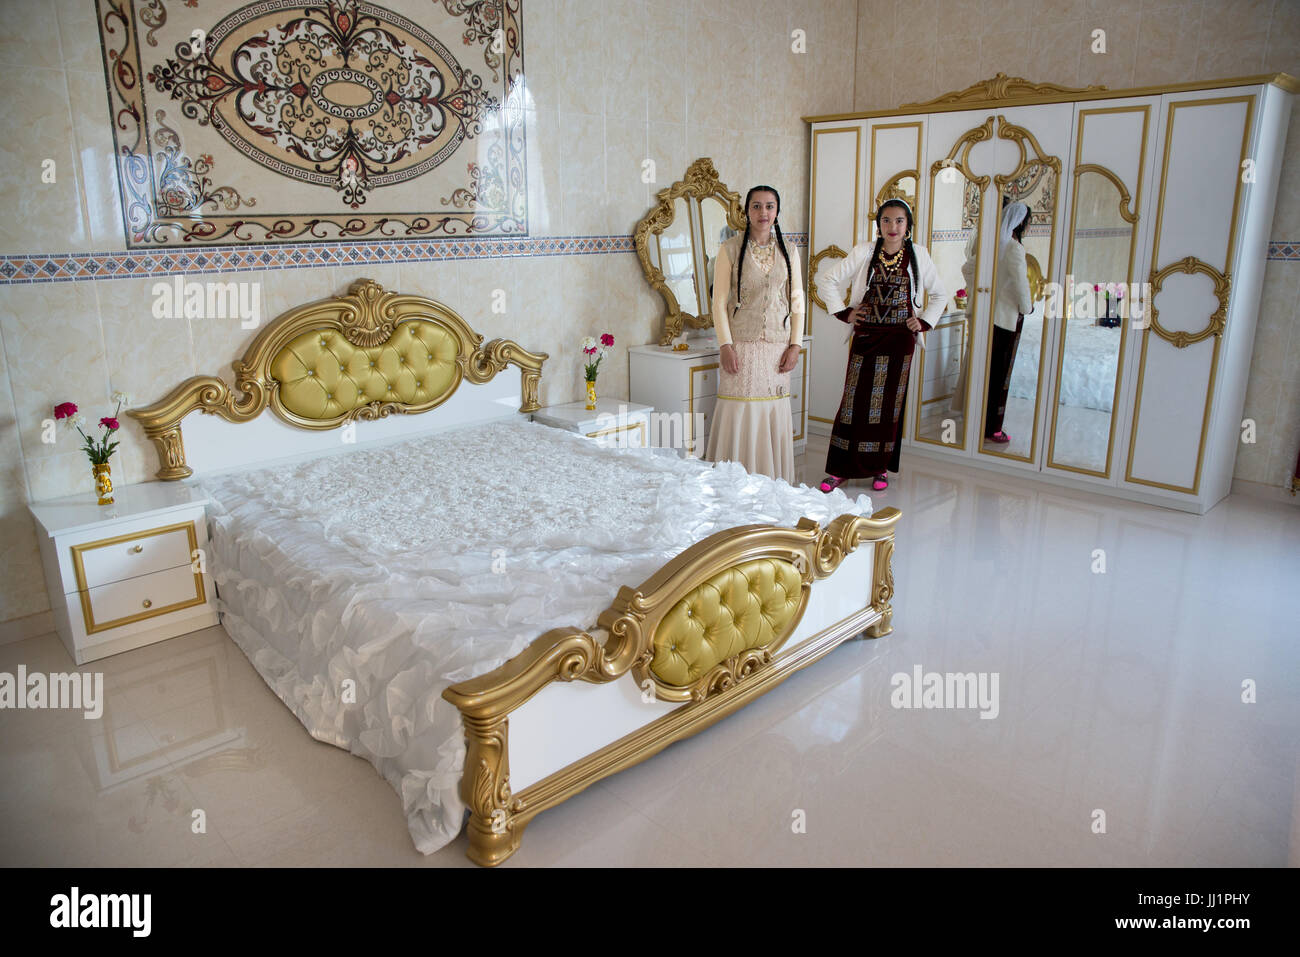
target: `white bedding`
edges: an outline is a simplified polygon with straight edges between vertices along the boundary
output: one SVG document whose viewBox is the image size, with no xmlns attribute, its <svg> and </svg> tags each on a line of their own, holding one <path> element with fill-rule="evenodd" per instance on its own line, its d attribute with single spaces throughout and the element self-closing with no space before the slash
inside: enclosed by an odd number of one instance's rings
<svg viewBox="0 0 1300 957">
<path fill-rule="evenodd" d="M 1061 378 L 1061 394 L 1057 401 L 1067 406 L 1112 411 L 1118 353 L 1121 330 L 1117 327 L 1107 328 L 1094 325 L 1091 320 L 1070 320 L 1066 359 Z M 1010 397 L 1035 399 L 1036 395 L 1042 328 L 1041 316 L 1026 317 L 1011 378 Z"/>
<path fill-rule="evenodd" d="M 457 790 L 465 753 L 460 712 L 439 696 L 448 685 L 494 669 L 551 627 L 591 627 L 622 585 L 637 585 L 684 548 L 723 528 L 754 523 L 794 525 L 803 515 L 823 523 L 845 512 L 870 515 L 870 501 L 749 475 L 737 464 L 711 465 L 649 450 L 608 450 L 576 435 L 520 420 L 461 429 L 343 455 L 206 479 L 213 530 L 210 567 L 219 588 L 223 624 L 266 681 L 315 737 L 368 759 L 399 793 L 416 848 L 427 855 L 455 838 L 466 812 Z M 355 684 L 355 704 L 344 701 L 349 680 Z"/>
</svg>

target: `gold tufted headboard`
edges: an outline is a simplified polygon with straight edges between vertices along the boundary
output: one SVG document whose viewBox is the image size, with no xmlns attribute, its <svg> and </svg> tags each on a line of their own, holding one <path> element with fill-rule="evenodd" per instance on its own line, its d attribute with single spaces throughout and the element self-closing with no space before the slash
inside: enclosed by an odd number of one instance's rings
<svg viewBox="0 0 1300 957">
<path fill-rule="evenodd" d="M 354 420 L 383 418 L 393 413 L 416 414 L 435 408 L 449 399 L 464 379 L 482 384 L 513 363 L 521 369 L 523 412 L 537 410 L 540 373 L 546 354 L 528 352 L 512 340 L 496 339 L 486 344 L 454 311 L 430 298 L 386 292 L 372 279 L 354 281 L 347 295 L 299 306 L 279 316 L 258 334 L 242 358 L 233 362 L 238 397 L 220 377 L 195 376 L 152 405 L 130 411 L 159 450 L 159 480 L 179 480 L 193 473 L 186 464 L 180 420 L 195 410 L 238 423 L 256 418 L 268 406 L 282 420 L 304 429 L 334 429 Z"/>
</svg>

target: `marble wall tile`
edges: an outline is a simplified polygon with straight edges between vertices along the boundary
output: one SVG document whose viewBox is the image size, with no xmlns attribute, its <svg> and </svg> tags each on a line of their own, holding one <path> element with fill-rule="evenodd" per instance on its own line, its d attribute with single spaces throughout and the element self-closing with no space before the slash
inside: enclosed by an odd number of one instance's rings
<svg viewBox="0 0 1300 957">
<path fill-rule="evenodd" d="M 5 70 L 0 108 L 0 167 L 5 171 L 0 183 L 0 206 L 6 213 L 0 220 L 0 252 L 19 253 L 38 251 L 58 252 L 89 249 L 89 236 L 83 214 L 67 83 L 64 71 L 45 68 Z M 54 183 L 43 182 L 44 161 L 53 160 Z M 29 44 L 34 47 L 47 47 L 51 44 Z"/>
<path fill-rule="evenodd" d="M 60 33 L 58 16 L 54 5 L 33 0 L 26 0 L 22 4 L 7 5 L 6 16 L 0 24 L 0 65 L 23 68 L 19 70 L 6 70 L 6 75 L 25 72 L 27 68 L 63 68 L 64 62 L 57 39 Z M 44 42 L 33 42 L 33 37 L 44 38 Z"/>
</svg>

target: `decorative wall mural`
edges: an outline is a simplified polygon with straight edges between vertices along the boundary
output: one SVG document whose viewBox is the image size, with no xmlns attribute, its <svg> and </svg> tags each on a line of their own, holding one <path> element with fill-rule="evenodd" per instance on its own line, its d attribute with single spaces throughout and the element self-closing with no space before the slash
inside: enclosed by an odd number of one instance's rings
<svg viewBox="0 0 1300 957">
<path fill-rule="evenodd" d="M 348 239 L 527 235 L 524 117 L 527 108 L 522 55 L 522 0 L 389 0 L 384 6 L 352 0 L 266 0 L 240 5 L 232 0 L 97 0 L 128 246 L 313 242 Z"/>
</svg>

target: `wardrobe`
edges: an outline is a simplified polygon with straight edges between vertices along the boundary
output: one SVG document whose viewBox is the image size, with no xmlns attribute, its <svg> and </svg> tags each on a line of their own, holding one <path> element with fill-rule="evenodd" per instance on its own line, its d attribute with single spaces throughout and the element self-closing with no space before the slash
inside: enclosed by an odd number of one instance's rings
<svg viewBox="0 0 1300 957">
<path fill-rule="evenodd" d="M 1229 492 L 1238 445 L 1256 438 L 1242 414 L 1291 101 L 1300 83 L 1284 74 L 1127 90 L 1075 89 L 1000 75 L 961 91 L 894 110 L 810 117 L 809 330 L 820 346 L 812 356 L 806 405 L 810 431 L 829 434 L 839 404 L 848 348 L 845 325 L 827 315 L 817 289 L 817 273 L 855 244 L 875 239 L 874 211 L 886 198 L 904 198 L 915 211 L 915 237 L 933 256 L 946 289 L 946 308 L 913 366 L 904 425 L 904 455 L 930 456 L 1203 514 Z M 1002 210 L 1013 201 L 1030 207 L 1023 237 L 1034 310 L 1024 316 L 1009 374 L 990 384 L 993 312 Z M 1004 416 L 998 441 L 988 437 L 998 416 Z"/>
</svg>

